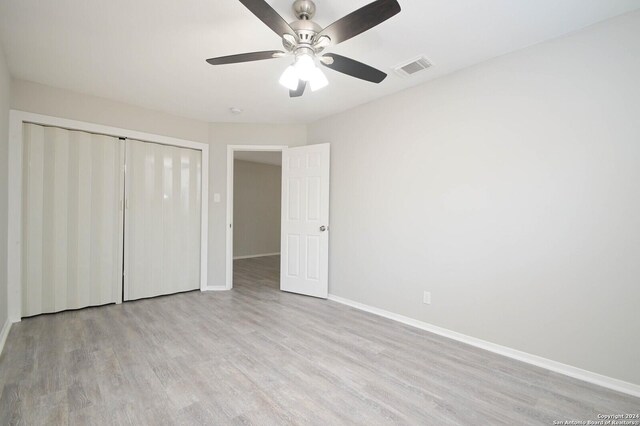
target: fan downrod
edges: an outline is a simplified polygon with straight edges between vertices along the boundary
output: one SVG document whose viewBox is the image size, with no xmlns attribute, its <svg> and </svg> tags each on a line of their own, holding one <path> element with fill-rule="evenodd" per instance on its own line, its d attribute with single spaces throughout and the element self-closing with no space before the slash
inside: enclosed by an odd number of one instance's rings
<svg viewBox="0 0 640 426">
<path fill-rule="evenodd" d="M 300 20 L 311 20 L 314 16 L 316 11 L 316 7 L 315 3 L 311 0 L 296 0 L 293 4 L 293 10 L 296 17 Z"/>
</svg>

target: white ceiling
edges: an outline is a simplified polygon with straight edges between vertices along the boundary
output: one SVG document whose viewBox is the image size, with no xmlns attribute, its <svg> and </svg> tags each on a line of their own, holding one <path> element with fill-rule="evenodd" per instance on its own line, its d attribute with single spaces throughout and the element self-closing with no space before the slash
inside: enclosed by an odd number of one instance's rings
<svg viewBox="0 0 640 426">
<path fill-rule="evenodd" d="M 310 122 L 502 54 L 572 31 L 640 7 L 639 0 L 399 0 L 403 11 L 378 27 L 329 50 L 365 62 L 391 74 L 380 86 L 361 81 L 327 70 L 331 86 L 298 99 L 291 99 L 277 81 L 290 60 L 286 58 L 243 64 L 213 67 L 205 63 L 206 58 L 244 52 L 281 48 L 280 39 L 236 0 L 55 0 L 0 0 L 0 35 L 13 77 L 91 94 L 188 117 L 215 122 Z M 317 0 L 316 22 L 324 26 L 369 2 L 365 0 Z M 391 67 L 422 54 L 435 65 L 419 77 L 404 79 L 390 72 Z M 289 21 L 294 19 L 291 9 L 292 0 L 271 0 L 270 4 Z M 232 116 L 229 107 L 242 107 L 244 114 Z"/>
<path fill-rule="evenodd" d="M 236 151 L 234 154 L 234 159 L 237 160 L 281 166 L 282 162 L 282 152 L 249 151 Z"/>
</svg>

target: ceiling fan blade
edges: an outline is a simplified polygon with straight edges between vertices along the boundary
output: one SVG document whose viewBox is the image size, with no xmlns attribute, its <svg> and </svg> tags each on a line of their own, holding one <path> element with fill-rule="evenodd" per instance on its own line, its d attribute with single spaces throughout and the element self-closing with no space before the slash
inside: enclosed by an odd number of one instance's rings
<svg viewBox="0 0 640 426">
<path fill-rule="evenodd" d="M 333 61 L 327 60 L 321 60 L 322 65 L 334 70 L 348 75 L 353 77 L 375 83 L 381 83 L 387 76 L 387 74 L 372 67 L 349 58 L 335 54 L 326 54 L 321 58 L 329 58 Z"/>
<path fill-rule="evenodd" d="M 401 7 L 396 0 L 377 0 L 363 7 L 335 22 L 320 32 L 319 36 L 329 36 L 334 45 L 340 43 L 360 34 L 374 27 L 392 17 L 401 11 Z"/>
<path fill-rule="evenodd" d="M 295 33 L 284 19 L 264 0 L 240 0 L 240 2 L 265 24 L 281 37 L 285 34 L 295 35 Z"/>
<path fill-rule="evenodd" d="M 295 90 L 291 90 L 289 91 L 290 97 L 301 97 L 303 94 L 305 90 L 307 84 L 306 81 L 300 80 L 299 80 L 298 84 L 298 88 Z"/>
<path fill-rule="evenodd" d="M 238 63 L 271 59 L 280 57 L 285 54 L 283 53 L 285 52 L 273 50 L 275 51 L 267 51 L 255 52 L 240 54 L 226 56 L 215 58 L 211 58 L 206 60 L 209 64 L 214 65 L 218 65 Z"/>
</svg>

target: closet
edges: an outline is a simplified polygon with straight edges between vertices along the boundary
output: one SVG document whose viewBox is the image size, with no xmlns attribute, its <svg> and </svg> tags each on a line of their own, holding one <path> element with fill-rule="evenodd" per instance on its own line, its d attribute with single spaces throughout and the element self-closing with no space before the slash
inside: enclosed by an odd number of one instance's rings
<svg viewBox="0 0 640 426">
<path fill-rule="evenodd" d="M 201 151 L 58 128 L 24 123 L 23 130 L 22 308 L 22 317 L 120 302 L 191 290 L 200 289 Z"/>
</svg>

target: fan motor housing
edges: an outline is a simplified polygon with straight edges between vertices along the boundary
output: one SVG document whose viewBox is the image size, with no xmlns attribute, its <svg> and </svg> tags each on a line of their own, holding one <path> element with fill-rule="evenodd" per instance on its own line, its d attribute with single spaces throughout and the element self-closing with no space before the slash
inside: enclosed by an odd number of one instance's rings
<svg viewBox="0 0 640 426">
<path fill-rule="evenodd" d="M 298 20 L 290 23 L 291 28 L 292 28 L 298 37 L 301 43 L 305 43 L 308 44 L 312 43 L 315 37 L 323 29 L 318 24 L 310 20 Z"/>
</svg>

